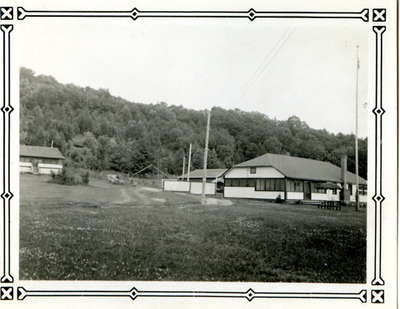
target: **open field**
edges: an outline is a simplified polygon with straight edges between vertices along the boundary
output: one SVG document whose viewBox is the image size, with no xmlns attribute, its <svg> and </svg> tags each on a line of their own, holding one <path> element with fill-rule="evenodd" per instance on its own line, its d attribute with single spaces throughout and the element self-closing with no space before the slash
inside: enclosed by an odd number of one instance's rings
<svg viewBox="0 0 400 309">
<path fill-rule="evenodd" d="M 120 185 L 111 185 L 100 179 L 91 180 L 90 186 L 67 186 L 49 183 L 47 176 L 21 175 L 20 242 L 20 280 L 131 280 L 246 281 L 349 282 L 365 282 L 366 262 L 366 210 L 357 213 L 350 209 L 339 211 L 322 210 L 314 206 L 275 204 L 262 201 L 232 200 L 232 205 L 215 205 L 201 206 L 199 196 L 161 191 L 151 187 Z"/>
</svg>

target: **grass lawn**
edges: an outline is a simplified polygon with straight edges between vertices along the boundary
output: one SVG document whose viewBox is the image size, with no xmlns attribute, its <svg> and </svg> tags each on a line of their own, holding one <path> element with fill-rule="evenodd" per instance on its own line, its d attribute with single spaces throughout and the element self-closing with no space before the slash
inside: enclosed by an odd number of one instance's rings
<svg viewBox="0 0 400 309">
<path fill-rule="evenodd" d="M 111 185 L 101 180 L 92 180 L 89 186 L 67 186 L 49 183 L 47 176 L 21 175 L 20 238 L 20 280 L 160 280 L 213 281 L 316 282 L 347 283 L 366 282 L 366 213 L 344 208 L 340 211 L 321 210 L 314 206 L 275 204 L 262 201 L 232 200 L 233 204 L 229 206 L 215 205 L 201 206 L 199 197 L 186 194 L 158 191 L 152 188 Z"/>
</svg>

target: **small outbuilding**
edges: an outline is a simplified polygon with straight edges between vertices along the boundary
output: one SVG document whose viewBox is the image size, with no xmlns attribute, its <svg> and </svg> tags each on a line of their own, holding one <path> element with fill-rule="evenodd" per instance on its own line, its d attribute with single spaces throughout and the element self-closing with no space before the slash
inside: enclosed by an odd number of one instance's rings
<svg viewBox="0 0 400 309">
<path fill-rule="evenodd" d="M 224 173 L 228 170 L 226 169 L 207 169 L 206 172 L 206 182 L 214 182 L 223 181 L 223 179 Z M 189 174 L 189 181 L 192 182 L 201 182 L 203 178 L 204 170 L 202 169 L 198 169 L 191 171 Z M 188 175 L 186 174 L 183 176 L 181 176 L 177 179 L 183 180 L 187 180 Z"/>
<path fill-rule="evenodd" d="M 327 200 L 340 201 L 340 193 L 343 189 L 343 184 L 346 188 L 346 200 L 355 201 L 356 181 L 356 175 L 347 171 L 347 160 L 343 168 L 328 162 L 279 154 L 266 153 L 266 154 L 236 165 L 224 174 L 224 196 L 230 198 L 244 198 L 267 199 L 273 200 L 279 198 L 286 200 Z M 360 187 L 359 194 L 359 198 L 360 202 L 366 202 L 367 182 L 364 178 L 358 177 Z"/>
<path fill-rule="evenodd" d="M 223 192 L 224 180 L 224 174 L 229 170 L 227 169 L 207 169 L 206 172 L 206 182 L 215 184 L 216 192 Z M 187 174 L 178 178 L 180 180 L 186 181 L 189 175 L 189 182 L 192 183 L 191 188 L 197 187 L 195 188 L 200 188 L 199 184 L 194 184 L 197 183 L 202 182 L 204 171 L 203 169 L 198 169 L 191 171 L 188 176 Z"/>
<path fill-rule="evenodd" d="M 34 146 L 20 145 L 20 173 L 46 174 L 53 172 L 57 174 L 61 173 L 63 167 L 63 163 L 65 158 L 61 153 L 58 148 L 54 147 Z"/>
</svg>

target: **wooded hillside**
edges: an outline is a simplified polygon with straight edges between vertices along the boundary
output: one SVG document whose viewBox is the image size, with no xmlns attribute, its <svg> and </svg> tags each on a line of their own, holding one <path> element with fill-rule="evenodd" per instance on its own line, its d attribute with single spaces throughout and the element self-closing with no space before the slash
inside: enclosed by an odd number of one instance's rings
<svg viewBox="0 0 400 309">
<path fill-rule="evenodd" d="M 127 172 L 135 172 L 152 163 L 168 173 L 177 175 L 181 174 L 183 154 L 188 152 L 189 143 L 193 143 L 192 158 L 192 169 L 202 167 L 206 120 L 206 113 L 164 103 L 146 104 L 132 102 L 113 96 L 106 90 L 79 87 L 71 84 L 63 85 L 50 76 L 36 75 L 31 69 L 20 68 L 20 102 L 21 106 L 20 139 L 21 144 L 49 146 L 53 143 L 67 157 L 68 163 L 79 167 L 98 170 L 111 169 Z M 284 121 L 272 119 L 265 114 L 215 107 L 212 109 L 208 167 L 213 168 L 229 167 L 267 152 L 285 154 L 327 161 L 340 166 L 340 157 L 343 152 L 349 155 L 348 169 L 354 173 L 354 135 L 333 134 L 326 131 L 313 129 L 295 115 Z M 359 156 L 360 176 L 367 178 L 367 139 L 359 139 Z"/>
</svg>

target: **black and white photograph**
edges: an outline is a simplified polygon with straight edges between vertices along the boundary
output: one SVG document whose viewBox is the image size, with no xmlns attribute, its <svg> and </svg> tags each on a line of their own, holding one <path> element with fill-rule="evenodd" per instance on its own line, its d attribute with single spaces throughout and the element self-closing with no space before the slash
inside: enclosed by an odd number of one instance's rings
<svg viewBox="0 0 400 309">
<path fill-rule="evenodd" d="M 240 306 L 247 300 L 254 306 L 321 306 L 353 305 L 383 303 L 392 308 L 396 302 L 392 294 L 396 282 L 397 151 L 397 129 L 395 31 L 396 12 L 374 2 L 366 6 L 361 1 L 343 2 L 314 8 L 306 0 L 303 7 L 288 1 L 284 5 L 255 2 L 249 6 L 235 3 L 163 3 L 158 2 L 84 3 L 59 1 L 42 4 L 22 1 L 20 6 L 1 7 L 3 103 L 3 153 L 2 270 L 1 298 L 21 301 L 27 308 L 41 303 L 69 305 L 69 301 L 114 304 L 129 306 L 134 301 L 148 308 L 154 305 L 183 306 Z M 395 1 L 385 1 L 387 7 L 395 8 Z M 10 27 L 3 19 L 11 16 Z"/>
</svg>

